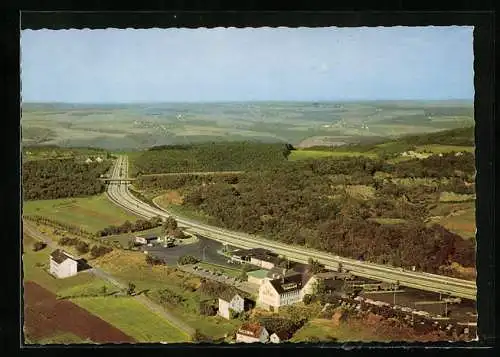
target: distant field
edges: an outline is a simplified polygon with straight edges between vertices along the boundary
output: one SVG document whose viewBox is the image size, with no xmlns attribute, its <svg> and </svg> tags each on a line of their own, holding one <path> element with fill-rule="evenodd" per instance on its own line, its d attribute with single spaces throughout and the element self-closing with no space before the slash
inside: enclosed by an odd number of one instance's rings
<svg viewBox="0 0 500 357">
<path fill-rule="evenodd" d="M 441 223 L 446 228 L 455 233 L 465 238 L 470 238 L 475 237 L 476 227 L 476 216 L 475 201 L 467 201 L 469 202 L 449 203 L 439 203 L 437 207 L 430 212 L 436 217 L 431 222 Z"/>
<path fill-rule="evenodd" d="M 422 152 L 424 151 L 439 154 L 439 153 L 458 152 L 474 152 L 475 148 L 471 146 L 463 146 L 443 145 L 434 144 L 432 145 L 425 145 L 417 146 L 417 152 Z"/>
<path fill-rule="evenodd" d="M 72 299 L 73 302 L 110 323 L 139 342 L 162 342 L 177 343 L 190 341 L 189 337 L 170 324 L 164 319 L 150 311 L 139 302 L 130 297 L 99 297 L 97 298 L 84 298 Z"/>
<path fill-rule="evenodd" d="M 438 131 L 473 124 L 473 103 L 464 101 L 424 102 L 371 102 L 344 103 L 322 102 L 271 102 L 191 104 L 120 105 L 111 106 L 91 105 L 37 104 L 23 103 L 22 112 L 23 143 L 40 143 L 67 146 L 94 146 L 109 149 L 138 149 L 156 145 L 243 140 L 248 139 L 269 142 L 288 142 L 295 145 L 311 142 L 350 142 L 352 137 L 374 137 Z"/>
<path fill-rule="evenodd" d="M 95 232 L 110 225 L 121 225 L 125 220 L 134 221 L 139 218 L 123 210 L 109 201 L 104 193 L 102 195 L 80 198 L 72 198 L 52 200 L 29 201 L 23 202 L 23 215 L 41 215 L 65 223 L 76 225 L 90 232 Z"/>
<path fill-rule="evenodd" d="M 314 159 L 328 157 L 344 157 L 348 156 L 350 157 L 355 156 L 359 156 L 376 157 L 376 155 L 372 153 L 367 153 L 344 151 L 345 152 L 339 151 L 330 151 L 308 150 L 295 150 L 291 152 L 291 153 L 288 159 L 292 161 L 299 160 L 310 159 Z"/>
</svg>

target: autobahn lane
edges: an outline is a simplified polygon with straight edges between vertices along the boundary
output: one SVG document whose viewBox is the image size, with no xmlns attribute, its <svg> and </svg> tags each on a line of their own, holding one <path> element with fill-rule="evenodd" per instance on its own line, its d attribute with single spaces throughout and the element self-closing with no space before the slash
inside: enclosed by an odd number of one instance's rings
<svg viewBox="0 0 500 357">
<path fill-rule="evenodd" d="M 111 183 L 108 187 L 107 193 L 110 200 L 121 207 L 145 218 L 150 218 L 154 216 L 166 217 L 170 216 L 175 217 L 181 227 L 189 228 L 199 234 L 218 241 L 240 247 L 247 248 L 259 247 L 268 249 L 287 256 L 288 258 L 305 264 L 310 256 L 331 269 L 338 269 L 340 263 L 343 269 L 351 271 L 355 275 L 362 277 L 389 282 L 398 282 L 402 285 L 418 289 L 451 295 L 473 300 L 476 300 L 476 286 L 475 282 L 426 273 L 414 272 L 350 259 L 307 248 L 291 246 L 237 232 L 233 232 L 199 223 L 170 213 L 157 206 L 153 207 L 141 201 L 129 193 L 127 184 Z M 112 172 L 114 178 L 126 177 L 128 170 L 128 160 L 123 156 L 119 156 Z"/>
</svg>

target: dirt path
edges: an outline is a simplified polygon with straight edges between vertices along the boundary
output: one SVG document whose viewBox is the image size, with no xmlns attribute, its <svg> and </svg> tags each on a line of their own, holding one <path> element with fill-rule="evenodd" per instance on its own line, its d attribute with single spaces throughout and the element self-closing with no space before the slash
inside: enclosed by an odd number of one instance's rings
<svg viewBox="0 0 500 357">
<path fill-rule="evenodd" d="M 149 309 L 155 313 L 166 319 L 170 323 L 190 336 L 194 335 L 195 331 L 193 328 L 185 324 L 162 307 L 162 306 L 155 303 L 144 296 L 138 295 L 133 297 L 136 299 Z M 58 248 L 57 244 L 49 237 L 43 234 L 36 229 L 32 223 L 23 220 L 23 231 L 25 232 L 34 238 L 45 242 L 50 248 L 54 249 Z M 91 267 L 90 272 L 121 289 L 126 289 L 127 285 L 121 282 L 110 274 L 97 267 Z"/>
</svg>

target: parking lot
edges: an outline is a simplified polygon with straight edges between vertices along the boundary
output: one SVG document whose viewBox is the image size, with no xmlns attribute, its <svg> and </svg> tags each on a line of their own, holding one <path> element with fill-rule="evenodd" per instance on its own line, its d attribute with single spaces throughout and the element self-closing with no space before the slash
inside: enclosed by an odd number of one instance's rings
<svg viewBox="0 0 500 357">
<path fill-rule="evenodd" d="M 165 260 L 167 264 L 172 265 L 178 264 L 177 263 L 178 258 L 184 255 L 191 255 L 201 260 L 211 263 L 230 267 L 234 267 L 234 265 L 228 263 L 227 258 L 217 252 L 217 251 L 222 249 L 222 244 L 218 242 L 199 236 L 198 237 L 198 242 L 191 244 L 183 245 L 179 245 L 169 248 L 164 247 L 160 245 L 147 246 L 143 246 L 139 249 L 146 251 L 150 254 Z"/>
</svg>

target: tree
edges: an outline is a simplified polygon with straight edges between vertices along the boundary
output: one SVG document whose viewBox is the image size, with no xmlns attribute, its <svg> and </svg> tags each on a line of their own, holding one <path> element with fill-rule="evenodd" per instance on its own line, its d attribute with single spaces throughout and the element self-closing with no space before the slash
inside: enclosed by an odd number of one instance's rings
<svg viewBox="0 0 500 357">
<path fill-rule="evenodd" d="M 316 295 L 320 295 L 325 293 L 326 292 L 326 288 L 325 281 L 322 279 L 318 279 L 314 287 L 314 294 Z"/>
<path fill-rule="evenodd" d="M 105 285 L 103 285 L 100 290 L 102 294 L 106 294 L 107 292 L 107 286 Z"/>
<path fill-rule="evenodd" d="M 318 273 L 322 271 L 324 267 L 319 261 L 312 259 L 314 258 L 309 258 L 308 261 L 308 265 L 309 271 L 313 273 L 314 274 Z"/>
<path fill-rule="evenodd" d="M 178 258 L 178 264 L 181 265 L 191 264 L 195 264 L 199 262 L 199 259 L 193 256 L 189 255 L 184 255 Z"/>
<path fill-rule="evenodd" d="M 161 217 L 157 216 L 150 218 L 150 222 L 154 227 L 158 226 L 162 224 L 162 220 Z"/>
<path fill-rule="evenodd" d="M 309 305 L 312 301 L 312 295 L 308 294 L 305 294 L 303 298 L 303 302 L 305 305 Z"/>
<path fill-rule="evenodd" d="M 135 294 L 135 290 L 136 286 L 134 283 L 130 282 L 128 284 L 127 291 L 127 295 L 131 295 Z"/>
<path fill-rule="evenodd" d="M 247 281 L 248 277 L 247 272 L 242 270 L 239 276 L 240 279 L 244 281 Z"/>
<path fill-rule="evenodd" d="M 34 243 L 33 247 L 33 251 L 39 251 L 45 248 L 48 245 L 44 242 L 38 241 L 35 243 Z"/>
<path fill-rule="evenodd" d="M 173 234 L 177 228 L 178 226 L 177 222 L 174 217 L 169 216 L 165 221 L 163 225 L 163 229 L 166 234 Z"/>
</svg>

